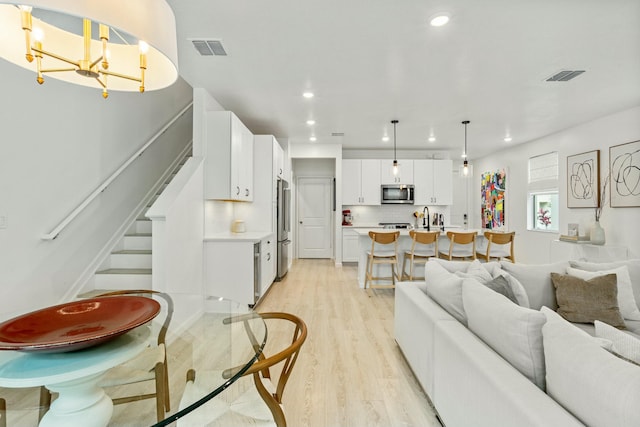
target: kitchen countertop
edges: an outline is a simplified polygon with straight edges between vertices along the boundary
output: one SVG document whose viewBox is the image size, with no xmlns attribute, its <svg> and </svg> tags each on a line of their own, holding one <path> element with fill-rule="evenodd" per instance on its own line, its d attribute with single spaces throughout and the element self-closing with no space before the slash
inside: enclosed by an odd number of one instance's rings
<svg viewBox="0 0 640 427">
<path fill-rule="evenodd" d="M 378 232 L 382 231 L 385 232 L 389 232 L 400 231 L 400 236 L 409 236 L 410 229 L 385 229 L 381 230 L 380 228 L 359 228 L 354 231 L 361 236 L 368 236 L 368 231 L 374 231 Z M 446 232 L 452 228 L 456 231 L 463 232 L 475 232 L 479 235 L 482 235 L 483 230 L 478 229 L 474 229 L 462 230 L 459 228 L 454 226 L 448 227 L 445 226 L 445 231 L 440 233 L 442 236 L 446 236 Z M 415 231 L 425 231 L 427 229 L 419 228 Z M 434 227 L 432 227 L 432 231 L 435 231 Z"/>
<path fill-rule="evenodd" d="M 267 237 L 273 234 L 275 239 L 275 233 L 266 231 L 264 232 L 250 232 L 238 233 L 226 232 L 211 234 L 204 237 L 204 242 L 214 242 L 233 241 L 237 241 L 258 242 Z"/>
</svg>

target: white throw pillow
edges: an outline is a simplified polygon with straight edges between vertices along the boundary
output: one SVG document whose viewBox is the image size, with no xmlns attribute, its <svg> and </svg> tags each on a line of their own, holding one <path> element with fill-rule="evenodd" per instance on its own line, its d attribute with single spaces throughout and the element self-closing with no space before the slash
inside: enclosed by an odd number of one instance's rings
<svg viewBox="0 0 640 427">
<path fill-rule="evenodd" d="M 492 280 L 492 276 L 482 265 L 479 260 L 475 260 L 470 262 L 466 271 L 466 276 L 474 278 L 483 284 L 491 280 Z"/>
<path fill-rule="evenodd" d="M 545 315 L 537 311 L 514 304 L 505 297 L 480 284 L 472 279 L 465 279 L 462 288 L 463 302 L 469 329 L 472 331 L 526 377 L 543 390 L 545 389 L 545 371 L 541 329 L 546 320 Z"/>
<path fill-rule="evenodd" d="M 595 333 L 596 337 L 603 338 L 611 341 L 613 345 L 611 351 L 640 365 L 640 339 L 600 321 L 597 320 L 594 322 L 595 326 Z"/>
<path fill-rule="evenodd" d="M 428 296 L 434 300 L 444 309 L 457 320 L 466 326 L 467 323 L 462 301 L 462 278 L 450 273 L 440 264 L 436 262 L 428 261 L 425 265 L 425 282 Z"/>
<path fill-rule="evenodd" d="M 446 270 L 451 273 L 454 273 L 459 271 L 463 272 L 467 271 L 469 265 L 469 261 L 454 261 L 446 260 L 438 258 L 430 258 L 428 262 L 438 263 Z"/>
<path fill-rule="evenodd" d="M 592 271 L 609 270 L 623 266 L 627 266 L 633 289 L 634 295 L 636 302 L 640 302 L 640 259 L 630 259 L 632 260 L 627 260 L 605 263 L 598 263 L 579 261 L 570 261 L 570 266 L 581 270 Z"/>
<path fill-rule="evenodd" d="M 609 270 L 602 270 L 594 272 L 582 270 L 570 267 L 567 268 L 567 274 L 577 277 L 584 280 L 590 280 L 590 279 L 608 274 L 616 274 L 617 278 L 617 299 L 621 315 L 624 319 L 633 320 L 640 320 L 640 313 L 633 293 L 631 281 L 627 266 L 623 266 Z"/>
<path fill-rule="evenodd" d="M 569 262 L 561 262 L 550 264 L 530 265 L 516 264 L 505 261 L 500 261 L 501 267 L 519 281 L 525 289 L 529 300 L 529 307 L 538 311 L 543 305 L 554 309 L 558 308 L 555 295 L 555 289 L 551 281 L 550 273 L 554 272 L 561 274 L 565 274 Z"/>
<path fill-rule="evenodd" d="M 546 379 L 547 393 L 586 425 L 595 426 L 640 427 L 640 411 L 637 406 L 640 401 L 640 369 L 632 364 L 618 358 L 599 346 L 593 338 L 561 318 L 557 321 L 550 317 L 542 329 L 546 370 Z"/>
</svg>

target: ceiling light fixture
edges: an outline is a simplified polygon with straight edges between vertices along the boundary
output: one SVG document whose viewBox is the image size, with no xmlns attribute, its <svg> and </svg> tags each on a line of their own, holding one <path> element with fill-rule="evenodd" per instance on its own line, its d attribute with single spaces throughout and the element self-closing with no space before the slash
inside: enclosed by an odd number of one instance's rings
<svg viewBox="0 0 640 427">
<path fill-rule="evenodd" d="M 316 123 L 315 120 L 307 120 L 306 123 L 308 125 L 314 125 Z"/>
<path fill-rule="evenodd" d="M 386 135 L 382 137 L 382 141 L 384 142 L 388 142 L 389 141 L 389 137 Z"/>
<path fill-rule="evenodd" d="M 308 91 L 303 93 L 303 97 L 309 99 L 314 97 L 314 93 Z"/>
<path fill-rule="evenodd" d="M 429 137 L 428 140 L 430 142 L 435 142 L 436 140 L 435 135 L 434 137 L 433 135 Z"/>
<path fill-rule="evenodd" d="M 0 27 L 4 32 L 3 42 L 0 47 L 0 56 L 17 65 L 31 70 L 35 67 L 38 84 L 44 84 L 44 74 L 53 78 L 80 85 L 101 88 L 103 97 L 108 98 L 108 89 L 119 91 L 136 91 L 157 90 L 173 84 L 178 76 L 177 66 L 178 62 L 175 17 L 171 8 L 165 1 L 151 0 L 130 1 L 126 0 L 71 2 L 63 0 L 28 1 L 28 6 L 17 3 L 0 5 Z M 96 31 L 98 37 L 92 37 L 92 26 Z M 78 60 L 78 52 L 83 52 L 82 58 Z M 26 45 L 26 51 L 17 47 Z"/>
<path fill-rule="evenodd" d="M 438 14 L 434 16 L 433 16 L 430 21 L 430 25 L 436 27 L 440 27 L 445 25 L 449 22 L 450 18 L 451 17 L 447 14 Z"/>
<path fill-rule="evenodd" d="M 468 120 L 466 120 L 461 122 L 464 126 L 465 131 L 464 142 L 464 150 L 463 155 L 464 159 L 463 164 L 463 168 L 462 172 L 464 176 L 468 176 L 469 174 L 469 166 L 467 158 L 467 125 L 471 122 Z"/>
<path fill-rule="evenodd" d="M 397 120 L 392 120 L 391 123 L 393 124 L 394 134 L 394 151 L 393 170 L 393 174 L 396 175 L 398 174 L 398 163 L 396 153 L 396 125 L 397 125 L 399 121 Z"/>
<path fill-rule="evenodd" d="M 504 138 L 504 142 L 511 142 L 512 140 L 513 139 L 509 136 L 507 136 Z"/>
<path fill-rule="evenodd" d="M 312 142 L 316 142 L 317 140 L 318 139 L 314 136 L 312 136 L 308 139 Z"/>
</svg>

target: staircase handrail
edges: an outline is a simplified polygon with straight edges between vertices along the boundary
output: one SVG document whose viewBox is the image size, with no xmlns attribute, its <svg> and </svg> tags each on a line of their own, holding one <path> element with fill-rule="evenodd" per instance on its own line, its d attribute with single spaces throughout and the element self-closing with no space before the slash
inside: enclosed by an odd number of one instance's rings
<svg viewBox="0 0 640 427">
<path fill-rule="evenodd" d="M 175 116 L 153 136 L 98 187 L 94 191 L 50 232 L 41 236 L 41 240 L 54 240 L 66 226 L 70 223 L 101 193 L 132 163 L 170 127 L 190 109 L 194 105 L 192 100 Z"/>
</svg>

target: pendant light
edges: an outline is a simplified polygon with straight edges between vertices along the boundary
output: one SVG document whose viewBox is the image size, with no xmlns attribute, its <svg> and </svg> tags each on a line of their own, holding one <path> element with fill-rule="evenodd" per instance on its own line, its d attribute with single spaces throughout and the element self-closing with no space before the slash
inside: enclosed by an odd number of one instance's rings
<svg viewBox="0 0 640 427">
<path fill-rule="evenodd" d="M 463 159 L 464 157 L 462 172 L 465 177 L 469 175 L 469 166 L 467 158 L 467 125 L 471 122 L 468 120 L 466 120 L 461 122 L 464 126 L 465 130 L 464 142 L 464 146 Z"/>
<path fill-rule="evenodd" d="M 393 174 L 396 175 L 398 174 L 398 163 L 396 153 L 396 126 L 399 121 L 397 120 L 392 120 L 391 123 L 393 124 L 394 132 L 394 151 L 393 170 Z"/>
</svg>

